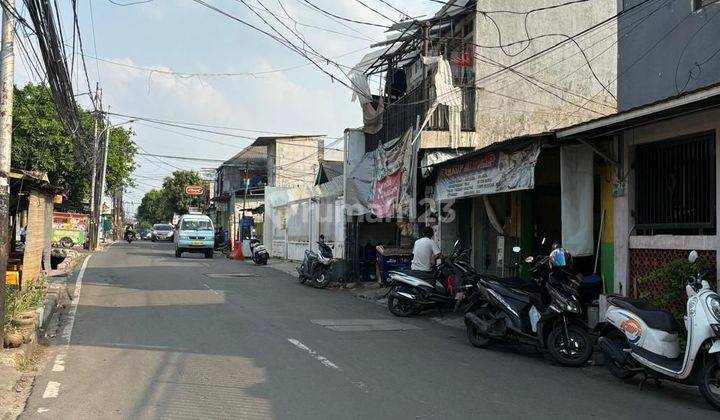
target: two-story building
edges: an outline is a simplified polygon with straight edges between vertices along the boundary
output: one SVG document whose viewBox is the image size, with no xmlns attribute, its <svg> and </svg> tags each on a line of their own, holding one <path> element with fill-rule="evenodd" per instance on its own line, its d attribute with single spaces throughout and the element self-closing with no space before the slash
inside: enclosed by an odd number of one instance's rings
<svg viewBox="0 0 720 420">
<path fill-rule="evenodd" d="M 503 273 L 511 264 L 511 245 L 533 246 L 535 237 L 544 232 L 550 241 L 561 240 L 561 151 L 552 134 L 555 129 L 616 113 L 617 25 L 618 0 L 584 2 L 546 1 L 457 0 L 447 2 L 433 17 L 423 20 L 406 20 L 393 26 L 386 41 L 373 45 L 377 49 L 364 57 L 351 75 L 363 113 L 364 150 L 365 158 L 348 156 L 346 173 L 351 179 L 350 191 L 360 191 L 355 198 L 348 194 L 349 208 L 360 221 L 354 229 L 356 258 L 362 260 L 360 249 L 373 240 L 396 246 L 410 246 L 420 224 L 436 225 L 444 253 L 460 235 L 473 250 L 476 267 Z M 598 227 L 591 217 L 583 227 L 585 234 L 576 241 L 581 255 L 591 257 L 595 252 L 591 243 Z M 459 167 L 477 169 L 487 163 L 507 169 L 494 175 L 501 178 L 474 179 L 472 174 L 457 173 Z M 455 178 L 440 195 L 437 179 L 443 171 L 437 165 L 451 158 Z M 590 192 L 590 213 L 594 183 L 592 153 L 583 153 L 591 175 L 582 177 L 584 193 Z M 486 188 L 455 188 L 460 184 L 489 182 Z M 409 199 L 415 203 L 415 211 L 404 211 L 402 203 Z M 569 204 L 566 220 L 581 218 Z M 402 176 L 395 172 L 397 159 L 404 159 Z M 457 216 L 438 224 L 438 216 L 451 213 Z M 377 79 L 385 81 L 381 91 L 373 91 L 369 86 L 378 86 Z M 412 133 L 406 146 L 402 146 L 403 136 L 409 129 Z M 576 173 L 589 172 L 580 166 L 572 168 Z M 465 158 L 456 157 L 469 151 L 473 153 Z M 348 153 L 358 149 L 347 145 Z M 395 199 L 396 206 L 386 204 Z"/>
<path fill-rule="evenodd" d="M 339 150 L 326 148 L 324 135 L 309 135 L 307 136 L 289 136 L 259 137 L 251 144 L 217 168 L 214 203 L 216 212 L 216 224 L 227 232 L 230 238 L 237 239 L 241 233 L 244 237 L 253 233 L 262 236 L 263 210 L 266 186 L 288 188 L 314 185 L 320 163 L 333 160 L 340 161 Z M 237 229 L 242 225 L 242 232 Z"/>
<path fill-rule="evenodd" d="M 619 18 L 618 55 L 618 113 L 558 131 L 558 138 L 566 142 L 579 141 L 590 144 L 604 155 L 603 159 L 614 169 L 607 174 L 612 186 L 607 193 L 612 199 L 609 208 L 613 228 L 608 237 L 614 259 L 614 281 L 610 290 L 634 296 L 668 296 L 667 285 L 642 280 L 654 270 L 677 258 L 685 258 L 690 250 L 696 249 L 717 268 L 720 240 L 717 230 L 720 215 L 717 210 L 718 183 L 718 131 L 720 127 L 720 48 L 717 41 L 720 30 L 720 20 L 713 20 L 720 12 L 720 2 L 708 0 L 649 2 L 624 0 L 624 14 Z"/>
</svg>

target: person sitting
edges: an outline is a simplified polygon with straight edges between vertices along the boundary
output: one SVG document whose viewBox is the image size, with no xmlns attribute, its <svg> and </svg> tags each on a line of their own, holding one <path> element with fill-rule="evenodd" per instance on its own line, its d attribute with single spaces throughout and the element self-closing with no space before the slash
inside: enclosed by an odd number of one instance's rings
<svg viewBox="0 0 720 420">
<path fill-rule="evenodd" d="M 423 236 L 415 241 L 413 249 L 413 258 L 411 264 L 411 271 L 417 276 L 424 279 L 435 279 L 435 275 L 434 268 L 438 259 L 442 257 L 441 251 L 436 242 L 432 239 L 434 236 L 434 229 L 428 226 L 423 229 Z"/>
</svg>

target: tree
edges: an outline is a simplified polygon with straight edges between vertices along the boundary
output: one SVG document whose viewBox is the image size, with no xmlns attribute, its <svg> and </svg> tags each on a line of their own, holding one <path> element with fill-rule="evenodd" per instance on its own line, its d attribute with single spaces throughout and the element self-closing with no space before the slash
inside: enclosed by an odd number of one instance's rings
<svg viewBox="0 0 720 420">
<path fill-rule="evenodd" d="M 188 213 L 190 207 L 198 207 L 204 211 L 205 200 L 205 196 L 192 196 L 185 194 L 185 187 L 189 185 L 202 185 L 202 179 L 198 173 L 194 171 L 177 170 L 173 172 L 171 176 L 164 179 L 162 188 L 158 190 L 153 189 L 145 194 L 138 209 L 137 214 L 138 220 L 142 223 L 152 224 L 166 222 L 170 220 L 174 214 L 184 214 Z"/>
<path fill-rule="evenodd" d="M 111 127 L 109 141 L 106 180 L 106 190 L 111 194 L 116 192 L 119 188 L 135 186 L 132 179 L 132 174 L 136 167 L 134 157 L 138 150 L 136 144 L 131 140 L 134 133 L 132 130 L 121 127 Z"/>
<path fill-rule="evenodd" d="M 137 214 L 138 221 L 144 224 L 152 225 L 157 223 L 166 222 L 170 220 L 172 216 L 172 212 L 168 210 L 164 202 L 163 193 L 159 190 L 153 189 L 145 194 L 138 209 Z"/>
<path fill-rule="evenodd" d="M 45 85 L 28 84 L 21 89 L 15 89 L 11 166 L 15 169 L 20 169 L 47 172 L 50 182 L 65 189 L 67 197 L 66 204 L 69 208 L 82 209 L 89 199 L 90 189 L 91 146 L 93 142 L 94 117 L 91 112 L 79 108 L 84 136 L 81 142 L 84 146 L 84 159 L 78 162 L 72 141 L 58 115 L 49 88 Z M 118 187 L 132 185 L 131 174 L 135 167 L 134 156 L 137 150 L 132 138 L 133 133 L 129 130 L 114 126 L 110 132 L 106 186 L 107 192 L 114 192 Z M 102 131 L 104 127 L 100 126 L 97 130 Z"/>
<path fill-rule="evenodd" d="M 165 208 L 172 213 L 183 214 L 188 213 L 190 207 L 204 207 L 204 196 L 190 196 L 185 193 L 185 187 L 189 185 L 202 185 L 202 179 L 198 173 L 194 171 L 177 170 L 173 172 L 171 177 L 166 177 L 163 183 L 162 192 Z"/>
</svg>

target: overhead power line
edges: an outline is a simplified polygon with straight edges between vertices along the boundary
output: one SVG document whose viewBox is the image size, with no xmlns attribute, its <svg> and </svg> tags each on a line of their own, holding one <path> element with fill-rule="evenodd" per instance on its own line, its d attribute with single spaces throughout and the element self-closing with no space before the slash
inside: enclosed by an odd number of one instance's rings
<svg viewBox="0 0 720 420">
<path fill-rule="evenodd" d="M 302 0 L 302 1 L 318 11 L 326 15 L 348 22 L 370 26 L 378 27 L 387 29 L 390 26 L 370 22 L 362 21 L 341 16 L 328 11 L 307 0 Z"/>
<path fill-rule="evenodd" d="M 217 162 L 221 163 L 226 161 L 222 159 L 215 159 L 201 158 L 182 156 L 164 155 L 160 154 L 144 153 L 136 153 L 136 155 L 163 158 L 192 161 L 205 162 Z"/>
</svg>

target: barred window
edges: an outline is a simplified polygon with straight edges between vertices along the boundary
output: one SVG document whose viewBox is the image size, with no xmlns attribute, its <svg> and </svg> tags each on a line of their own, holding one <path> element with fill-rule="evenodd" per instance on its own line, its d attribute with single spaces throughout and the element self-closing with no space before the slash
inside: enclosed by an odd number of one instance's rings
<svg viewBox="0 0 720 420">
<path fill-rule="evenodd" d="M 716 234 L 716 179 L 715 134 L 711 133 L 674 140 L 657 142 L 636 147 L 635 164 L 636 176 L 635 207 L 636 229 L 638 234 L 660 234 L 701 235 Z"/>
</svg>

